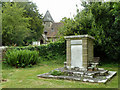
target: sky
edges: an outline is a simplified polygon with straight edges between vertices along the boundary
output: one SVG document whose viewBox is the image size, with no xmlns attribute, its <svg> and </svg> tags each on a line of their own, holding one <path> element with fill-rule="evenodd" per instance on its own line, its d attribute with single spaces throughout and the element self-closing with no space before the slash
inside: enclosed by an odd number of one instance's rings
<svg viewBox="0 0 120 90">
<path fill-rule="evenodd" d="M 37 6 L 40 14 L 43 14 L 43 17 L 48 9 L 50 13 L 55 22 L 60 22 L 58 21 L 63 20 L 61 19 L 65 17 L 69 18 L 73 18 L 74 14 L 75 16 L 77 12 L 75 11 L 77 10 L 76 3 L 78 7 L 81 11 L 83 7 L 81 5 L 81 1 L 79 0 L 31 0 L 35 3 L 36 3 Z"/>
</svg>

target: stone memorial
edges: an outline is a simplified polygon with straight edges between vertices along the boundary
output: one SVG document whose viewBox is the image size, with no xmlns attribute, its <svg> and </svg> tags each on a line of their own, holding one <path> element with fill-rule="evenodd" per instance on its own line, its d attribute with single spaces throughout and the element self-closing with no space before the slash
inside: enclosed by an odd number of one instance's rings
<svg viewBox="0 0 120 90">
<path fill-rule="evenodd" d="M 55 69 L 51 71 L 48 73 L 46 73 L 38 75 L 38 77 L 47 78 L 63 79 L 72 80 L 87 82 L 104 83 L 105 83 L 111 79 L 115 74 L 116 76 L 116 71 L 112 71 L 104 70 L 104 68 L 98 68 L 97 66 L 98 62 L 95 62 L 95 56 L 94 58 L 93 52 L 94 47 L 93 49 L 94 41 L 94 37 L 87 35 L 78 35 L 76 36 L 67 36 L 63 37 L 66 39 L 66 51 L 67 49 L 66 55 L 67 53 L 66 58 L 66 62 L 64 62 L 64 67 Z M 99 59 L 98 56 L 96 59 Z"/>
<path fill-rule="evenodd" d="M 65 36 L 65 37 L 67 44 L 67 68 L 71 69 L 72 68 L 78 67 L 82 70 L 86 70 L 87 72 L 87 68 L 89 65 L 93 60 L 93 42 L 94 38 L 92 36 L 86 35 L 79 35 L 75 36 Z"/>
</svg>

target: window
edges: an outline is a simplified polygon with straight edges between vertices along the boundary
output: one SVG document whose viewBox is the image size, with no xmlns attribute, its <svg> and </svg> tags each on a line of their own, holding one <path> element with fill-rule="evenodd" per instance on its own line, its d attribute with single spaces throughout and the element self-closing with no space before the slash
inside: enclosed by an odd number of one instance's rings
<svg viewBox="0 0 120 90">
<path fill-rule="evenodd" d="M 54 30 L 54 28 L 51 28 L 52 33 Z"/>
</svg>

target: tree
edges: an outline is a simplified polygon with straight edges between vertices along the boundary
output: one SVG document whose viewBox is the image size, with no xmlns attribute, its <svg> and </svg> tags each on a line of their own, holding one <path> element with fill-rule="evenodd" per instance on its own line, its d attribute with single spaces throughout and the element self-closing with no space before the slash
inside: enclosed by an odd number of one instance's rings
<svg viewBox="0 0 120 90">
<path fill-rule="evenodd" d="M 64 26 L 59 28 L 59 33 L 58 31 L 59 35 L 65 36 L 68 35 L 73 35 L 74 33 L 73 34 L 74 29 L 73 31 L 72 28 L 74 24 L 74 20 L 73 20 L 69 18 L 67 19 L 65 16 L 61 21 L 64 25 Z"/>
<path fill-rule="evenodd" d="M 101 53 L 101 57 L 105 58 L 106 57 L 106 61 L 110 60 L 113 61 L 118 61 L 119 59 L 120 49 L 119 45 L 120 40 L 119 39 L 120 33 L 119 28 L 120 30 L 119 23 L 120 25 L 120 21 L 119 19 L 118 21 L 118 16 L 120 20 L 120 15 L 119 13 L 120 7 L 118 10 L 118 8 L 120 4 L 120 3 L 112 2 L 108 2 L 106 3 L 94 3 L 90 6 L 89 6 L 92 12 L 94 18 L 94 22 L 95 22 L 93 27 L 91 29 L 91 33 L 89 33 L 89 34 L 94 36 L 96 39 L 96 47 L 95 45 L 96 50 L 99 56 L 99 53 L 98 52 L 101 51 L 100 53 Z M 98 49 L 99 46 L 102 49 Z M 117 12 L 116 14 L 115 16 L 115 12 Z M 104 54 L 104 55 L 102 55 L 103 52 Z M 97 5 L 97 9 L 96 7 Z M 104 56 L 105 55 L 105 57 L 102 56 Z"/>
<path fill-rule="evenodd" d="M 26 12 L 23 7 L 19 7 L 19 4 L 15 3 L 4 3 L 2 10 L 3 11 L 2 16 L 2 41 L 3 45 L 10 45 L 15 44 L 20 45 L 22 44 L 24 39 L 26 38 L 24 37 L 27 37 L 29 33 L 29 28 L 26 28 L 30 25 L 29 24 L 28 22 L 30 18 L 23 17 L 23 13 Z"/>
<path fill-rule="evenodd" d="M 95 37 L 95 56 L 99 56 L 102 58 L 100 59 L 106 61 L 110 60 L 113 61 L 117 61 L 119 60 L 120 50 L 120 31 L 120 2 L 95 2 L 85 3 L 85 1 L 82 5 L 85 7 L 80 13 L 78 9 L 77 11 L 77 15 L 73 18 L 75 19 L 69 19 L 65 18 L 61 21 L 65 24 L 64 25 L 60 30 L 61 33 L 61 29 L 64 29 L 63 35 L 65 35 L 88 34 L 94 37 Z"/>
<path fill-rule="evenodd" d="M 44 25 L 43 27 L 42 23 L 43 21 L 42 20 L 43 16 L 42 18 L 42 14 L 39 14 L 36 4 L 35 4 L 32 2 L 18 2 L 18 3 L 22 8 L 23 6 L 25 11 L 26 9 L 26 12 L 24 12 L 24 17 L 27 17 L 25 18 L 29 17 L 31 19 L 29 21 L 30 27 L 28 27 L 30 30 L 30 35 L 27 37 L 26 38 L 24 41 L 30 43 L 33 41 L 37 41 L 41 39 L 43 32 Z"/>
<path fill-rule="evenodd" d="M 2 46 L 2 7 L 1 9 L 2 5 L 1 3 L 0 6 L 0 46 Z"/>
<path fill-rule="evenodd" d="M 4 15 L 6 13 L 6 15 L 4 16 L 4 19 L 6 18 L 6 22 L 9 22 L 7 21 L 8 20 L 7 17 L 12 20 L 11 21 L 14 21 L 13 23 L 15 23 L 16 22 L 14 18 L 19 17 L 19 20 L 18 20 L 18 18 L 17 19 L 19 23 L 16 23 L 18 26 L 21 25 L 21 28 L 23 26 L 26 27 L 26 29 L 22 30 L 23 32 L 26 31 L 27 33 L 24 33 L 24 36 L 21 36 L 22 38 L 19 39 L 20 42 L 22 40 L 22 43 L 20 43 L 18 44 L 17 42 L 17 45 L 22 44 L 22 45 L 26 45 L 27 44 L 27 45 L 33 42 L 32 41 L 37 41 L 37 40 L 40 40 L 42 36 L 42 33 L 43 33 L 43 28 L 45 27 L 42 25 L 42 19 L 43 17 L 42 17 L 42 14 L 39 14 L 37 7 L 33 2 L 12 2 L 8 5 L 10 9 L 10 11 L 8 10 L 8 8 L 6 8 L 6 5 L 7 5 L 5 2 L 1 4 L 3 4 L 3 11 L 6 10 L 6 12 L 4 12 Z M 6 44 L 7 45 L 7 44 L 10 44 L 11 45 L 11 43 L 15 43 L 16 42 L 16 40 L 14 40 L 15 41 L 10 43 L 8 42 L 10 40 L 4 39 L 5 37 L 4 37 L 6 35 L 6 38 L 8 37 L 7 33 L 6 33 L 7 31 L 4 32 L 4 36 L 3 36 L 3 45 L 5 45 L 4 43 L 8 43 Z M 19 24 L 20 23 L 19 20 L 22 20 L 22 18 L 26 19 L 26 20 L 23 20 L 24 21 L 26 22 L 27 19 L 27 23 L 25 24 L 25 23 L 21 22 L 22 24 Z M 21 12 L 21 14 L 19 14 L 19 10 L 18 11 L 16 11 L 17 9 L 16 8 L 21 9 L 20 13 Z M 10 35 L 10 33 L 9 33 L 10 36 L 9 37 L 11 36 L 12 37 L 15 39 L 16 38 L 16 36 Z M 14 13 L 19 14 L 18 16 L 14 14 L 14 15 L 12 15 L 13 13 L 12 11 L 14 11 Z M 12 17 L 9 18 L 9 15 L 8 14 L 10 14 Z M 5 28 L 5 24 L 3 22 L 4 25 L 3 28 Z M 9 26 L 14 27 L 14 26 L 12 26 L 12 22 L 11 25 Z M 12 28 L 10 30 L 7 29 L 8 30 L 8 33 Z M 12 31 L 11 34 L 13 34 Z M 21 34 L 18 34 L 17 36 Z M 16 4 L 16 6 L 14 6 Z M 15 10 L 13 10 L 15 8 Z M 9 11 L 9 13 L 7 11 Z M 20 18 L 19 16 L 21 16 Z M 27 31 L 26 29 L 28 29 Z M 18 30 L 18 29 L 16 28 Z M 5 20 L 4 20 L 5 21 Z M 7 24 L 7 23 L 6 23 Z M 13 25 L 14 25 L 14 24 Z M 17 27 L 17 26 L 16 26 Z M 13 30 L 14 31 L 14 30 Z M 22 34 L 23 35 L 23 34 Z M 26 35 L 27 34 L 27 35 Z M 20 37 L 20 36 L 19 37 Z"/>
</svg>

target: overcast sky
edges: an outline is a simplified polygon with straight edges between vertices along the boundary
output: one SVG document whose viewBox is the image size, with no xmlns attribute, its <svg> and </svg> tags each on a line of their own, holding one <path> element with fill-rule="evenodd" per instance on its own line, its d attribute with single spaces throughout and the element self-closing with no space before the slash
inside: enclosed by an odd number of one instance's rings
<svg viewBox="0 0 120 90">
<path fill-rule="evenodd" d="M 63 17 L 69 17 L 70 18 L 74 16 L 72 15 L 76 15 L 76 11 L 77 9 L 76 4 L 77 4 L 79 9 L 82 9 L 82 6 L 80 6 L 81 4 L 80 0 L 31 0 L 35 3 L 36 3 L 37 6 L 39 10 L 40 14 L 46 15 L 45 14 L 47 10 L 49 10 L 51 15 L 52 15 L 53 18 L 55 22 L 59 22 Z"/>
</svg>

